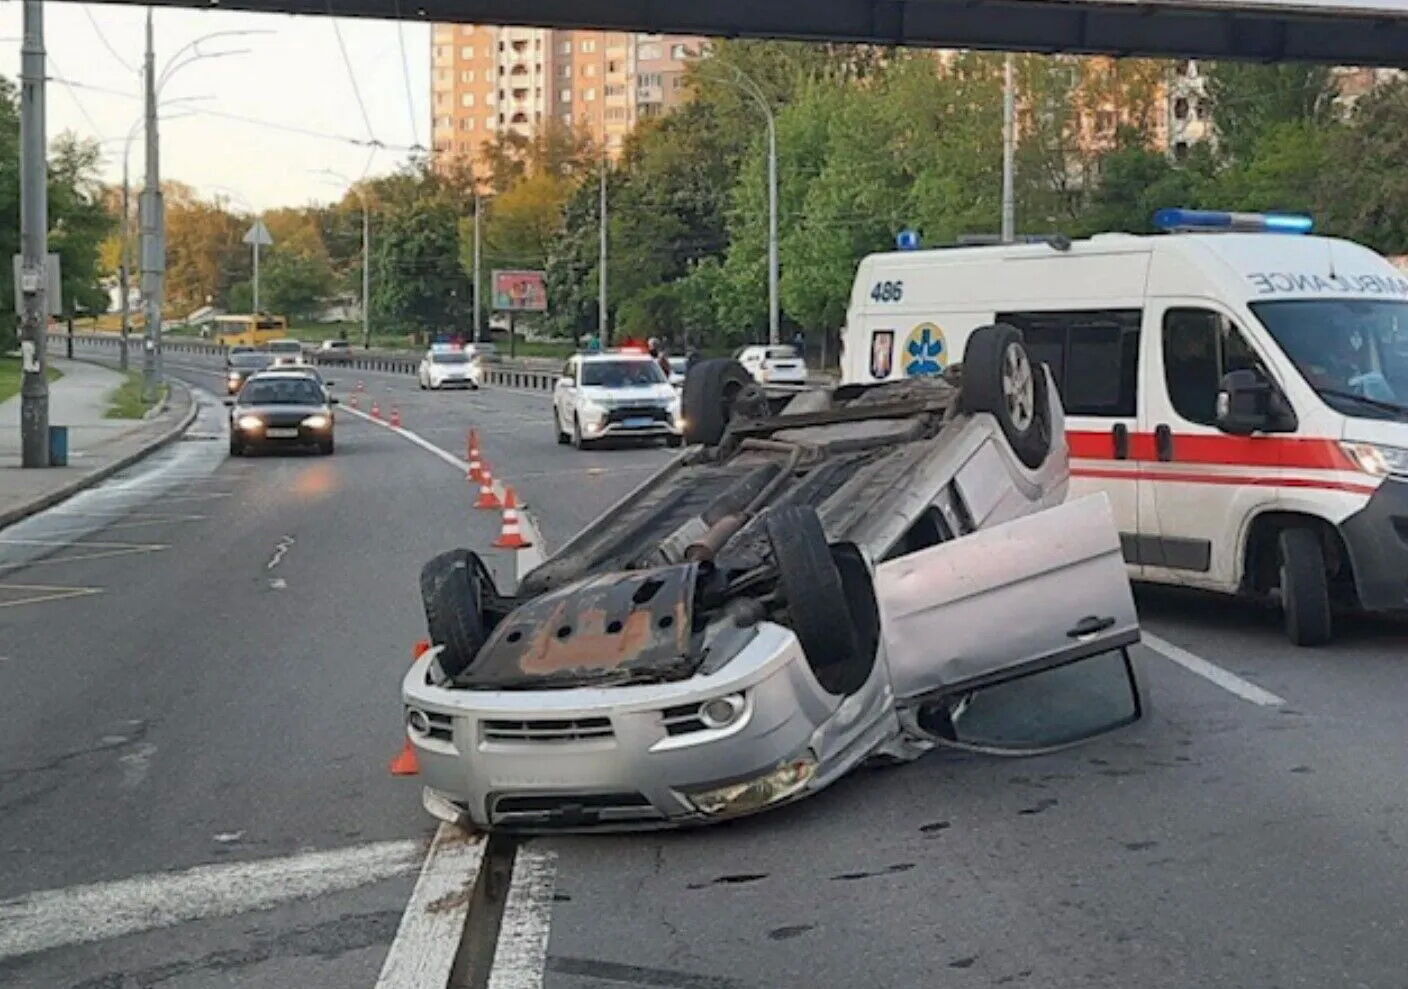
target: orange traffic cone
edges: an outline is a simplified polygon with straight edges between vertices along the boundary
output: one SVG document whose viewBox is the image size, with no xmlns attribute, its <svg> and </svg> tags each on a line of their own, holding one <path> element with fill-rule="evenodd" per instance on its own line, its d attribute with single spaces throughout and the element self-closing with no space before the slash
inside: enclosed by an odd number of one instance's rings
<svg viewBox="0 0 1408 989">
<path fill-rule="evenodd" d="M 516 549 L 523 549 L 532 545 L 522 534 L 520 528 L 517 497 L 514 490 L 510 485 L 506 490 L 506 495 L 504 500 L 501 535 L 492 544 L 495 548 Z"/>
<path fill-rule="evenodd" d="M 370 411 L 371 418 L 380 420 L 381 416 L 379 405 L 374 399 Z"/>
<path fill-rule="evenodd" d="M 408 736 L 403 742 L 402 750 L 389 762 L 389 770 L 392 775 L 401 776 L 411 776 L 418 775 L 420 771 L 417 753 Z M 417 659 L 433 646 L 429 640 L 422 639 L 416 642 L 413 648 L 413 660 Z"/>
<path fill-rule="evenodd" d="M 482 481 L 484 469 L 477 450 L 473 450 L 470 455 L 468 475 L 471 481 L 477 482 Z"/>
<path fill-rule="evenodd" d="M 391 409 L 390 420 L 390 425 L 396 428 L 400 428 L 402 424 L 398 406 L 393 405 Z"/>
<path fill-rule="evenodd" d="M 359 405 L 359 396 L 355 391 L 349 398 L 349 405 L 353 410 L 358 409 Z"/>
<path fill-rule="evenodd" d="M 475 459 L 478 452 L 478 443 L 477 430 L 473 428 L 469 428 L 467 435 L 467 458 L 471 461 Z"/>
<path fill-rule="evenodd" d="M 480 489 L 478 497 L 473 507 L 477 509 L 487 509 L 498 510 L 502 508 L 502 504 L 494 491 L 491 467 L 487 462 L 482 465 L 480 480 Z"/>
<path fill-rule="evenodd" d="M 363 379 L 358 379 L 356 383 L 355 390 L 360 392 L 365 390 L 365 385 Z"/>
</svg>

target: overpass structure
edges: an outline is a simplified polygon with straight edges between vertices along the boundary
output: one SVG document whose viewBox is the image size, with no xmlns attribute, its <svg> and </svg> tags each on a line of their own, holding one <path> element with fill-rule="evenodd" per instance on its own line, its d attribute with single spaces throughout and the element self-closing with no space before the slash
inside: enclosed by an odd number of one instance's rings
<svg viewBox="0 0 1408 989">
<path fill-rule="evenodd" d="M 1174 56 L 1265 61 L 1295 60 L 1370 66 L 1408 66 L 1408 0 L 154 0 L 158 5 L 432 21 L 621 30 L 730 37 L 754 37 L 917 46 L 1144 56 Z"/>
</svg>

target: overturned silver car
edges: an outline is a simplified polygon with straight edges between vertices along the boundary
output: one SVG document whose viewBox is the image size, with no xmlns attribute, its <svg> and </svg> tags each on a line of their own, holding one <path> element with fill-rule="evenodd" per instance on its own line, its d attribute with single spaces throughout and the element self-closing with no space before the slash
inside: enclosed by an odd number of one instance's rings
<svg viewBox="0 0 1408 989">
<path fill-rule="evenodd" d="M 1019 331 L 999 324 L 974 333 L 960 366 L 942 377 L 770 396 L 733 360 L 703 361 L 690 371 L 684 390 L 687 450 L 529 574 L 513 596 L 501 595 L 475 553 L 455 549 L 426 563 L 420 583 L 434 648 L 414 664 L 402 683 L 407 732 L 419 755 L 427 809 L 437 816 L 486 828 L 534 831 L 622 829 L 705 823 L 773 807 L 821 789 L 867 759 L 905 760 L 941 745 L 998 753 L 1048 751 L 1136 721 L 1142 701 L 1125 648 L 1139 638 L 1138 623 L 1115 529 L 1103 495 L 1064 504 L 1069 468 L 1059 399 L 1044 366 L 1032 365 Z"/>
</svg>

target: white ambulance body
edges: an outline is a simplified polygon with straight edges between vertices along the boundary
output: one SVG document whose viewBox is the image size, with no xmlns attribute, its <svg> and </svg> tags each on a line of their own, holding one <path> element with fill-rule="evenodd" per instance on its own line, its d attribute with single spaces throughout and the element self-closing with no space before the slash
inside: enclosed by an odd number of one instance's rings
<svg viewBox="0 0 1408 989">
<path fill-rule="evenodd" d="M 1108 234 L 1057 246 L 1044 243 L 894 252 L 869 256 L 860 264 L 844 334 L 843 381 L 859 383 L 934 372 L 961 360 L 967 336 L 978 326 L 1000 321 L 1021 328 L 1032 356 L 1049 363 L 1065 406 L 1072 463 L 1071 498 L 1102 489 L 1112 501 L 1132 579 L 1230 592 L 1280 596 L 1290 638 L 1309 645 L 1329 639 L 1332 602 L 1381 612 L 1408 609 L 1408 280 L 1380 256 L 1354 242 L 1286 233 Z"/>
</svg>

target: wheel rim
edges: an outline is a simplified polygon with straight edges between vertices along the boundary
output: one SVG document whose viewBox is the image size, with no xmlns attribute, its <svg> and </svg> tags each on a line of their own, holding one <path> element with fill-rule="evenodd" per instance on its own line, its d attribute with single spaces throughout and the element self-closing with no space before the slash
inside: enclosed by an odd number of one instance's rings
<svg viewBox="0 0 1408 989">
<path fill-rule="evenodd" d="M 1016 343 L 1010 343 L 1004 352 L 1002 364 L 1002 391 L 1004 403 L 1013 425 L 1019 430 L 1024 431 L 1031 427 L 1035 417 L 1035 392 L 1032 368 L 1024 348 Z"/>
</svg>

